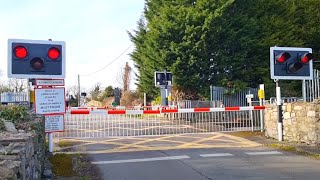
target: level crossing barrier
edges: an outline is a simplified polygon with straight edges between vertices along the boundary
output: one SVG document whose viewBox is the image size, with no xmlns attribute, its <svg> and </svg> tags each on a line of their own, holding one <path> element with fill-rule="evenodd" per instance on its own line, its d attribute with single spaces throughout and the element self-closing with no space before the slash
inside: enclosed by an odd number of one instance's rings
<svg viewBox="0 0 320 180">
<path fill-rule="evenodd" d="M 124 106 L 108 107 L 68 107 L 67 110 L 68 111 L 80 109 L 85 109 L 93 111 L 98 110 L 106 110 L 104 109 L 111 110 L 125 110 L 123 109 L 130 110 L 154 110 L 162 108 L 167 108 L 172 109 L 178 107 L 174 105 L 167 106 L 163 106 L 157 105 L 159 106 Z"/>
<path fill-rule="evenodd" d="M 110 110 L 92 111 L 89 109 L 74 109 L 67 112 L 65 116 L 65 132 L 56 133 L 56 136 L 62 138 L 102 138 L 118 136 L 138 136 L 161 135 L 195 133 L 222 132 L 245 131 L 252 131 L 261 130 L 261 124 L 263 123 L 260 118 L 260 111 L 264 110 L 265 106 L 251 106 L 247 107 L 234 107 L 212 108 L 202 108 L 174 109 L 164 108 L 153 110 L 132 110 L 128 109 L 116 110 Z"/>
</svg>

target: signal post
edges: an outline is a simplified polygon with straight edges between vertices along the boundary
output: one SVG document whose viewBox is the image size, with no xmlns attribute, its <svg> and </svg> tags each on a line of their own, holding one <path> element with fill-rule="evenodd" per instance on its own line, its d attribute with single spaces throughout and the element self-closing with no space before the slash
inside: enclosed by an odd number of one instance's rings
<svg viewBox="0 0 320 180">
<path fill-rule="evenodd" d="M 65 52 L 65 42 L 61 41 L 43 40 L 10 39 L 8 41 L 8 78 L 35 79 L 34 104 L 35 113 L 40 114 L 45 116 L 45 132 L 48 133 L 49 141 L 49 152 L 53 153 L 53 132 L 60 132 L 64 130 L 64 115 L 66 111 L 65 102 L 65 93 L 64 82 L 66 66 Z"/>
<path fill-rule="evenodd" d="M 313 79 L 313 56 L 311 48 L 287 47 L 270 47 L 270 65 L 271 79 L 275 80 L 276 86 L 276 92 L 278 111 L 278 140 L 282 142 L 283 134 L 283 126 L 282 109 L 281 88 L 280 90 L 279 80 L 304 80 L 302 81 L 309 80 Z"/>
</svg>

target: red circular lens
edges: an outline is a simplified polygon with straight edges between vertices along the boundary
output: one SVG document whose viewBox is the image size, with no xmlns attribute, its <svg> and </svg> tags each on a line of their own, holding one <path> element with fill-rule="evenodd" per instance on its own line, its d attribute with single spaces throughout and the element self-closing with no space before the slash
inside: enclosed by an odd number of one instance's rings
<svg viewBox="0 0 320 180">
<path fill-rule="evenodd" d="M 18 46 L 14 48 L 14 54 L 17 58 L 22 59 L 26 57 L 28 53 L 26 48 L 22 46 Z"/>
<path fill-rule="evenodd" d="M 56 60 L 60 55 L 60 50 L 56 48 L 53 47 L 49 49 L 48 53 L 48 57 L 53 60 Z"/>
<path fill-rule="evenodd" d="M 291 57 L 289 53 L 285 52 L 280 54 L 276 57 L 277 62 L 282 63 L 283 63 L 288 59 Z"/>
<path fill-rule="evenodd" d="M 306 53 L 308 54 L 304 54 L 301 58 L 300 62 L 305 64 L 308 63 L 311 59 L 312 61 L 313 55 L 311 53 Z"/>
</svg>

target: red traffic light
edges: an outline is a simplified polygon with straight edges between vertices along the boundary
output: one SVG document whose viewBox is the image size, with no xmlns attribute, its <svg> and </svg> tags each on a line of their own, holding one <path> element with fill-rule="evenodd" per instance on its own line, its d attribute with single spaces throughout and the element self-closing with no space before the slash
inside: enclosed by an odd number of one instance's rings
<svg viewBox="0 0 320 180">
<path fill-rule="evenodd" d="M 55 59 L 59 58 L 60 54 L 60 50 L 57 48 L 53 47 L 49 49 L 48 52 L 48 57 L 53 60 L 57 60 Z"/>
<path fill-rule="evenodd" d="M 284 63 L 285 61 L 291 57 L 291 56 L 288 52 L 284 52 L 276 56 L 276 61 L 280 63 Z"/>
<path fill-rule="evenodd" d="M 25 58 L 28 54 L 27 49 L 23 46 L 16 46 L 14 49 L 14 54 L 17 58 L 21 59 Z"/>
<path fill-rule="evenodd" d="M 309 61 L 313 59 L 313 57 L 312 53 L 307 53 L 302 56 L 301 57 L 300 62 L 305 64 L 309 62 Z"/>
</svg>

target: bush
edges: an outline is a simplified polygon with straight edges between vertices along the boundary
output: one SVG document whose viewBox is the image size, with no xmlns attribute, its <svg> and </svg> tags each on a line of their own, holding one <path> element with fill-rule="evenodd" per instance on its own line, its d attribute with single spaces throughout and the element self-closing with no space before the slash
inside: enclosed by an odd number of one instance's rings
<svg viewBox="0 0 320 180">
<path fill-rule="evenodd" d="M 28 110 L 26 107 L 17 105 L 9 105 L 7 106 L 0 106 L 0 119 L 5 119 L 3 120 L 9 121 L 15 123 L 30 121 L 31 117 L 28 112 Z"/>
<path fill-rule="evenodd" d="M 128 91 L 129 92 L 124 92 L 121 98 L 121 100 L 120 104 L 123 106 L 134 106 L 142 104 L 143 100 L 142 100 L 139 98 L 137 93 L 136 92 Z"/>
<path fill-rule="evenodd" d="M 161 105 L 162 104 L 161 97 L 162 96 L 157 96 L 155 100 L 153 102 L 152 100 L 152 105 Z"/>
</svg>

